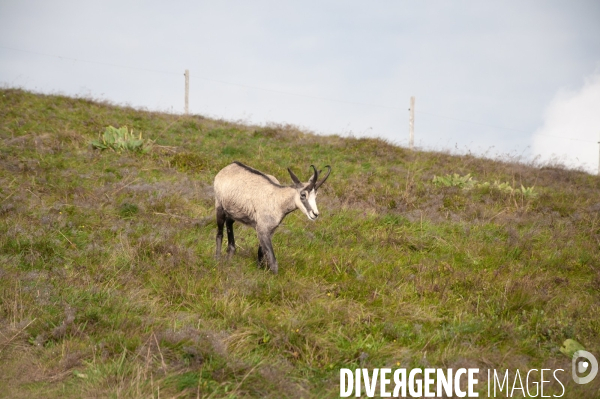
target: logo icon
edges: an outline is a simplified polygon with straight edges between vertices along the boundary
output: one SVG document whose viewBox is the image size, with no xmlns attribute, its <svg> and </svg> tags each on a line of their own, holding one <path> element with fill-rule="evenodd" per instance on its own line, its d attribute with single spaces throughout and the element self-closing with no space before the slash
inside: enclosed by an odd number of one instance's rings
<svg viewBox="0 0 600 399">
<path fill-rule="evenodd" d="M 594 355 L 584 350 L 578 350 L 573 354 L 572 361 L 572 374 L 574 382 L 578 384 L 586 384 L 590 382 L 595 378 L 598 373 L 598 362 Z"/>
</svg>

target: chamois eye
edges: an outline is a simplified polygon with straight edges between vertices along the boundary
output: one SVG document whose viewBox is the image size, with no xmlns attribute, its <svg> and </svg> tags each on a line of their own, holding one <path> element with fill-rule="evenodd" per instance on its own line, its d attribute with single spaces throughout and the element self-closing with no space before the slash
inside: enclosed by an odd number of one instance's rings
<svg viewBox="0 0 600 399">
<path fill-rule="evenodd" d="M 306 194 L 307 193 L 303 192 L 301 194 L 301 199 L 306 199 Z"/>
</svg>

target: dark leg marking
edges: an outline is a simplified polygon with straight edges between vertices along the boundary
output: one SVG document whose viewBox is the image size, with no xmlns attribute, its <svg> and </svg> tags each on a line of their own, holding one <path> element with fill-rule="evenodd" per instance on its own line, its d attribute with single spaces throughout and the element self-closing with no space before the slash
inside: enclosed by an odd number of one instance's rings
<svg viewBox="0 0 600 399">
<path fill-rule="evenodd" d="M 258 235 L 260 246 L 265 253 L 267 263 L 272 273 L 277 274 L 278 270 L 278 265 L 274 253 L 271 240 L 271 233 L 267 232 L 259 232 Z"/>
<path fill-rule="evenodd" d="M 258 266 L 266 266 L 264 260 L 264 254 L 262 248 L 262 247 L 259 243 L 258 250 Z"/>
<path fill-rule="evenodd" d="M 228 244 L 228 248 L 227 250 L 228 256 L 232 256 L 235 252 L 236 248 L 235 247 L 235 241 L 233 227 L 234 220 L 230 218 L 227 218 L 226 221 L 227 232 Z"/>
<path fill-rule="evenodd" d="M 224 211 L 222 207 L 218 207 L 216 210 L 217 231 L 216 240 L 216 255 L 215 253 L 216 259 L 220 257 L 223 235 L 223 227 L 225 223 L 226 216 Z"/>
</svg>

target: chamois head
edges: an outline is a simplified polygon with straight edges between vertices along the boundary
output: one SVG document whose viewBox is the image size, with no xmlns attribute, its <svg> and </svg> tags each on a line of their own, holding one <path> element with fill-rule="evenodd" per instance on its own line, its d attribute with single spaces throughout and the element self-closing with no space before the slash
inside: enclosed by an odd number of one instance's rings
<svg viewBox="0 0 600 399">
<path fill-rule="evenodd" d="M 322 171 L 317 171 L 313 164 L 311 167 L 314 171 L 307 183 L 302 183 L 289 167 L 288 171 L 294 183 L 293 186 L 297 191 L 294 199 L 297 207 L 312 221 L 316 220 L 319 215 L 319 212 L 316 203 L 316 198 L 318 189 L 327 179 L 331 172 L 331 168 L 329 165 L 325 166 L 328 170 L 326 175 L 322 180 L 318 181 L 320 175 Z"/>
</svg>

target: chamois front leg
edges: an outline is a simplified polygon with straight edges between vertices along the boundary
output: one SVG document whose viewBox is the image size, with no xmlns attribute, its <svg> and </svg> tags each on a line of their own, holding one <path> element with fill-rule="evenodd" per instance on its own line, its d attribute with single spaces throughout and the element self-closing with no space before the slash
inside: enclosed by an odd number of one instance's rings
<svg viewBox="0 0 600 399">
<path fill-rule="evenodd" d="M 218 260 L 220 257 L 223 237 L 223 229 L 225 222 L 226 218 L 225 213 L 222 207 L 218 206 L 216 210 L 217 231 L 216 240 L 216 251 L 215 256 Z"/>
<path fill-rule="evenodd" d="M 228 242 L 228 250 L 227 248 L 228 257 L 230 257 L 234 254 L 236 249 L 235 245 L 235 241 L 233 227 L 234 220 L 230 218 L 227 218 L 226 221 L 227 234 Z"/>
<path fill-rule="evenodd" d="M 259 251 L 259 263 L 262 259 L 261 255 L 261 251 L 266 258 L 267 263 L 271 272 L 277 275 L 278 271 L 278 265 L 274 253 L 271 240 L 271 232 L 265 231 L 257 231 L 260 244 Z"/>
<path fill-rule="evenodd" d="M 263 264 L 264 254 L 262 248 L 262 247 L 259 243 L 258 250 L 258 266 L 261 266 Z"/>
</svg>

